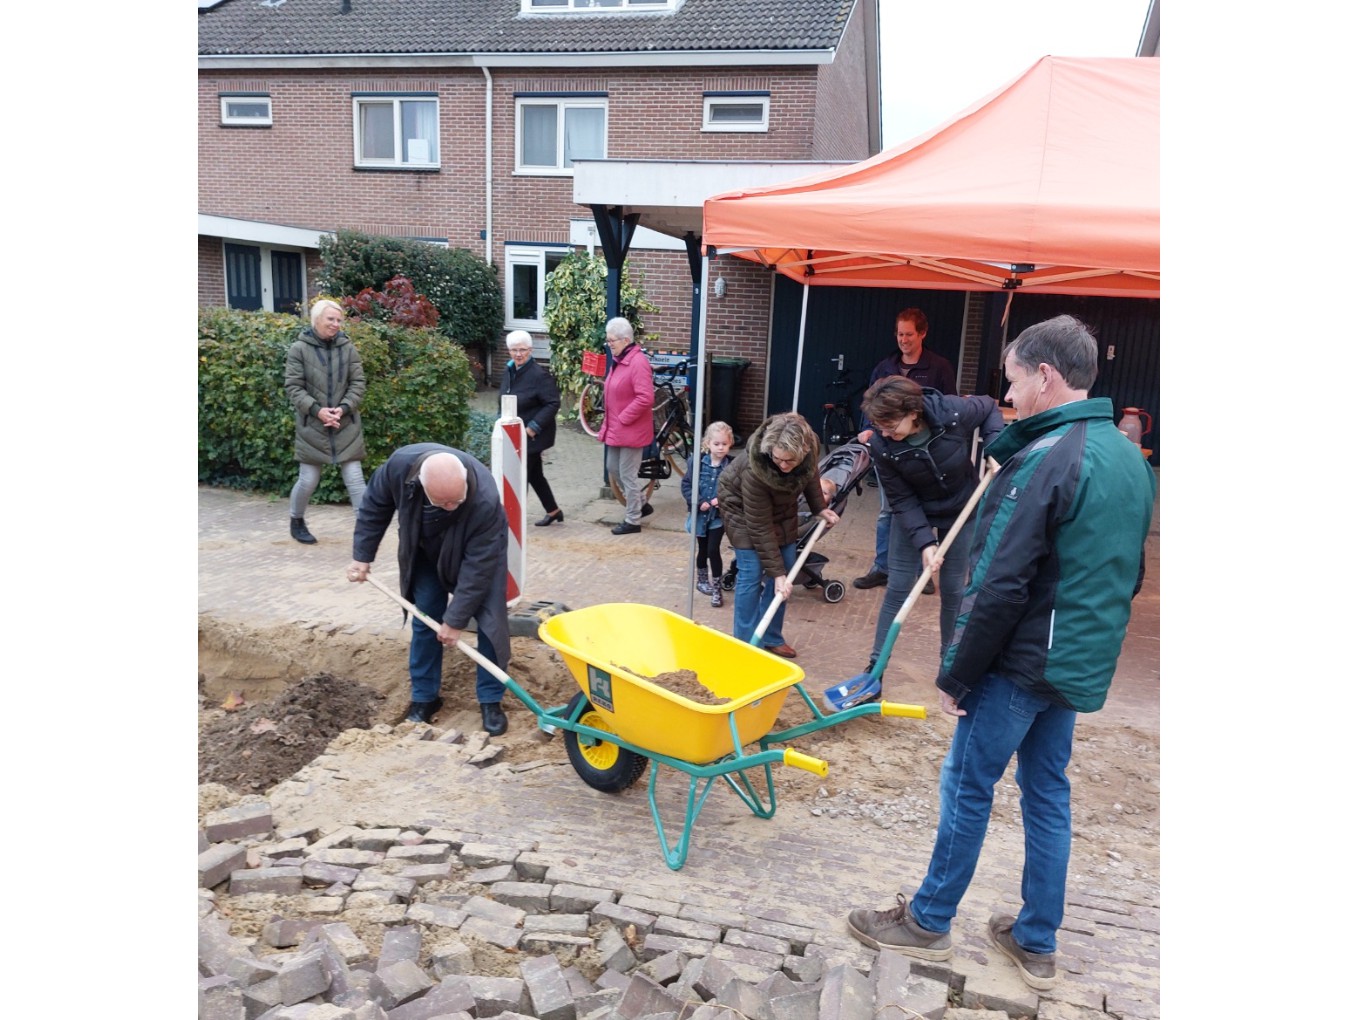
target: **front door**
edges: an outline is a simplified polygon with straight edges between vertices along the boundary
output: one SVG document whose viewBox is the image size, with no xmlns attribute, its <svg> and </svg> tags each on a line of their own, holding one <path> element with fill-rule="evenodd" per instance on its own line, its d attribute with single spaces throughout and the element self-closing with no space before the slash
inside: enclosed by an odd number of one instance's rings
<svg viewBox="0 0 1360 1020">
<path fill-rule="evenodd" d="M 272 251 L 271 259 L 274 311 L 282 313 L 301 314 L 303 297 L 302 260 L 300 252 Z"/>
<path fill-rule="evenodd" d="M 233 309 L 248 310 L 258 310 L 262 309 L 260 258 L 260 247 L 224 243 L 228 306 Z"/>
</svg>

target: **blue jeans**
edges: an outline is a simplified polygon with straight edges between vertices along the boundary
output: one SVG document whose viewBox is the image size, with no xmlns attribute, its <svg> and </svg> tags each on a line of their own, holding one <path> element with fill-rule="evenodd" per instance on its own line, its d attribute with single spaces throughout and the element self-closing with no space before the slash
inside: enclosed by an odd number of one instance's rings
<svg viewBox="0 0 1360 1020">
<path fill-rule="evenodd" d="M 733 602 L 734 608 L 733 634 L 739 641 L 749 642 L 774 597 L 774 579 L 765 575 L 758 553 L 753 549 L 734 548 L 734 554 L 737 571 Z M 774 614 L 761 640 L 762 647 L 775 647 L 785 643 L 781 628 L 788 601 L 783 601 Z M 779 548 L 787 572 L 797 558 L 796 543 L 790 543 Z"/>
<path fill-rule="evenodd" d="M 1065 770 L 1070 760 L 1076 713 L 1025 691 L 998 674 L 989 674 L 959 704 L 968 714 L 960 718 L 940 776 L 940 820 L 928 871 L 910 904 L 919 925 L 932 932 L 947 932 L 971 880 L 986 834 L 996 783 L 1001 779 L 1012 756 L 1016 756 L 1025 838 L 1025 858 L 1021 883 L 1022 904 L 1013 932 L 1017 944 L 1034 954 L 1056 952 L 1056 932 L 1063 918 L 1066 879 L 1071 843 L 1070 785 Z"/>
<path fill-rule="evenodd" d="M 880 610 L 870 657 L 870 668 L 876 662 L 892 621 L 919 577 L 922 569 L 921 551 L 914 547 L 909 537 L 902 528 L 894 526 L 889 514 L 890 531 L 888 561 L 888 579 Z M 940 652 L 942 657 L 950 641 L 966 584 L 968 552 L 966 545 L 956 539 L 947 553 L 938 573 Z"/>
<path fill-rule="evenodd" d="M 411 618 L 412 633 L 409 660 L 412 693 L 411 701 L 430 702 L 440 695 L 444 647 L 438 640 L 435 631 L 419 620 Z M 413 566 L 413 603 L 434 621 L 442 622 L 450 597 L 433 563 L 422 554 L 417 552 Z M 476 670 L 476 694 L 479 703 L 498 703 L 503 699 L 504 684 L 478 663 Z M 497 653 L 494 645 L 480 626 L 476 633 L 476 650 L 492 662 L 497 662 Z"/>
<path fill-rule="evenodd" d="M 879 479 L 880 511 L 876 520 L 875 535 L 875 553 L 871 571 L 888 574 L 889 540 L 892 518 L 881 481 L 875 468 L 875 477 Z"/>
</svg>

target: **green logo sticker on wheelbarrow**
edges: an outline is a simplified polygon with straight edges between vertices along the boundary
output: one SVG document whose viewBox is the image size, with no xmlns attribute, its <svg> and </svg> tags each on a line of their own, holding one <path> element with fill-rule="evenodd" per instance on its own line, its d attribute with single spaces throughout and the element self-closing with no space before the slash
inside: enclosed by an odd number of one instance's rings
<svg viewBox="0 0 1360 1020">
<path fill-rule="evenodd" d="M 614 708 L 612 696 L 612 673 L 600 667 L 588 664 L 587 669 L 589 688 L 589 700 L 597 707 L 606 711 L 613 712 Z"/>
</svg>

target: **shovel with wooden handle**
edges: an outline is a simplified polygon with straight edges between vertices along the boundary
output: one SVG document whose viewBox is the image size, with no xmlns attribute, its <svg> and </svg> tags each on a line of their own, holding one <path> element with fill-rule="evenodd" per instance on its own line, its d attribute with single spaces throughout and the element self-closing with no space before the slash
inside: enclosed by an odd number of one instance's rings
<svg viewBox="0 0 1360 1020">
<path fill-rule="evenodd" d="M 905 619 L 935 572 L 923 570 L 889 627 L 883 645 L 871 670 L 857 675 L 825 691 L 822 698 L 829 709 L 839 711 L 853 707 L 881 696 L 882 679 L 891 651 Z M 984 473 L 978 485 L 948 531 L 939 544 L 936 556 L 941 559 L 948 550 L 999 468 L 998 462 L 989 457 Z"/>
<path fill-rule="evenodd" d="M 816 541 L 820 538 L 827 526 L 826 520 L 821 518 L 808 539 L 803 549 L 786 575 L 791 583 L 801 570 Z M 749 643 L 758 647 L 770 622 L 785 599 L 776 592 L 768 608 L 754 631 Z"/>
</svg>

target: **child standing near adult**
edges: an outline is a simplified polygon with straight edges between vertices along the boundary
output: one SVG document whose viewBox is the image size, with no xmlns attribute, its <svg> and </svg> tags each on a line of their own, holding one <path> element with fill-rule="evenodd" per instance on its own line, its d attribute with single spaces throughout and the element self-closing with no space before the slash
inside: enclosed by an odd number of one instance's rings
<svg viewBox="0 0 1360 1020">
<path fill-rule="evenodd" d="M 734 442 L 734 435 L 730 425 L 716 420 L 708 425 L 701 439 L 699 463 L 698 513 L 694 517 L 694 531 L 697 540 L 696 563 L 696 590 L 710 596 L 711 607 L 722 607 L 724 603 L 721 582 L 723 568 L 720 548 L 724 532 L 718 497 L 718 482 L 722 471 L 733 459 L 729 452 Z M 687 515 L 693 511 L 693 478 L 694 456 L 687 460 L 685 474 L 681 486 L 687 508 Z"/>
</svg>

